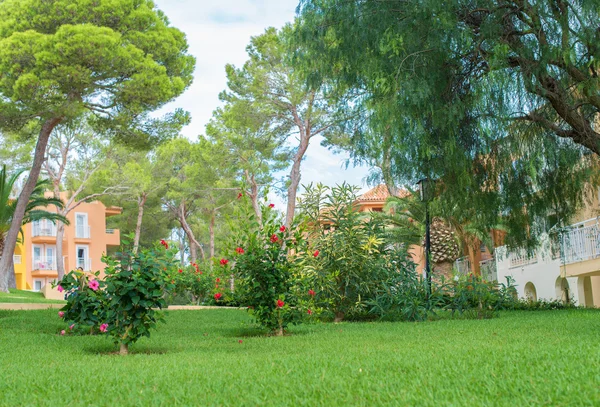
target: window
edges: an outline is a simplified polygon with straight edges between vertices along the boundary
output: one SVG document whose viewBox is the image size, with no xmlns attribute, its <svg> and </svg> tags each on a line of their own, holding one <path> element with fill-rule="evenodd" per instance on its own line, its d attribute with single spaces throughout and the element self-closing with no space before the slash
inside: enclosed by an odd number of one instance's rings
<svg viewBox="0 0 600 407">
<path fill-rule="evenodd" d="M 37 279 L 33 281 L 34 287 L 34 291 L 41 291 L 43 284 L 43 280 L 42 280 Z"/>
<path fill-rule="evenodd" d="M 90 238 L 90 229 L 88 225 L 88 217 L 87 213 L 76 213 L 75 217 L 76 237 L 79 238 Z"/>
</svg>

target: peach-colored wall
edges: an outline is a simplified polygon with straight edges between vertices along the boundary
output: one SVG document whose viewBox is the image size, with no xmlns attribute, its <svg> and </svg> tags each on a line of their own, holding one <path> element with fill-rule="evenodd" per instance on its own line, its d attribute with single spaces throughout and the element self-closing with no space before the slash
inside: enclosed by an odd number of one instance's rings
<svg viewBox="0 0 600 407">
<path fill-rule="evenodd" d="M 64 257 L 66 271 L 76 270 L 77 266 L 77 245 L 88 246 L 88 257 L 91 262 L 91 272 L 103 271 L 105 264 L 100 260 L 109 246 L 118 246 L 120 242 L 120 233 L 116 229 L 112 234 L 107 233 L 106 224 L 106 217 L 120 213 L 120 208 L 107 208 L 99 201 L 88 203 L 83 203 L 78 206 L 67 215 L 70 222 L 65 228 L 65 234 L 63 242 L 63 251 L 62 256 L 56 254 L 58 262 Z M 57 270 L 33 271 L 33 244 L 56 246 L 56 237 L 32 237 L 32 224 L 28 224 L 24 228 L 23 254 L 26 258 L 26 270 L 21 289 L 27 289 L 26 284 L 33 288 L 33 278 L 43 278 L 46 283 L 54 280 L 57 276 Z M 90 238 L 77 238 L 76 233 L 76 213 L 83 213 L 87 214 Z M 62 199 L 66 201 L 66 194 L 61 194 Z M 45 210 L 54 211 L 52 207 Z"/>
</svg>

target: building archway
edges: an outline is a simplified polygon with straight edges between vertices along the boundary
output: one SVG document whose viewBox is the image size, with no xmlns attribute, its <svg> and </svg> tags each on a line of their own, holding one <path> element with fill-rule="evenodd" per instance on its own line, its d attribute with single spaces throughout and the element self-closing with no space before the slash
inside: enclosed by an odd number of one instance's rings
<svg viewBox="0 0 600 407">
<path fill-rule="evenodd" d="M 524 290 L 525 298 L 529 301 L 537 301 L 537 294 L 536 289 L 533 283 L 529 282 L 525 284 Z"/>
<path fill-rule="evenodd" d="M 580 305 L 590 308 L 594 308 L 594 301 L 591 280 L 590 276 L 578 277 L 578 285 L 579 299 Z"/>
<path fill-rule="evenodd" d="M 556 281 L 555 284 L 556 298 L 564 303 L 569 303 L 572 295 L 567 279 L 559 276 Z"/>
</svg>

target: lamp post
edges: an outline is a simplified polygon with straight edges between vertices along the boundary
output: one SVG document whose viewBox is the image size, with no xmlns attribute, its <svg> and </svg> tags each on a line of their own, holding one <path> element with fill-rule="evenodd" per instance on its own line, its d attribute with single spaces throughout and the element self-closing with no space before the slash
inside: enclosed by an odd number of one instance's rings
<svg viewBox="0 0 600 407">
<path fill-rule="evenodd" d="M 425 276 L 427 284 L 428 295 L 431 295 L 431 289 L 432 285 L 431 276 L 430 251 L 431 242 L 430 241 L 430 221 L 429 212 L 428 208 L 429 202 L 432 196 L 432 183 L 430 179 L 426 178 L 420 180 L 417 184 L 419 187 L 420 197 L 421 201 L 425 203 L 425 224 L 426 228 L 425 241 Z"/>
</svg>

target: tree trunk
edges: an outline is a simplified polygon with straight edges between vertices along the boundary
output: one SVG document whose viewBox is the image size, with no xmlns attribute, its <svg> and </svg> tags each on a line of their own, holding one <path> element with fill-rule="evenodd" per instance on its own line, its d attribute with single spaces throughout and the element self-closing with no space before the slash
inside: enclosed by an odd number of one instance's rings
<svg viewBox="0 0 600 407">
<path fill-rule="evenodd" d="M 147 194 L 143 193 L 141 197 L 138 198 L 138 214 L 135 233 L 134 240 L 133 253 L 137 253 L 139 246 L 141 231 L 142 222 L 143 218 L 144 208 L 147 198 Z"/>
<path fill-rule="evenodd" d="M 128 355 L 128 344 L 122 343 L 120 345 L 120 350 L 119 354 L 122 355 Z"/>
<path fill-rule="evenodd" d="M 64 277 L 65 273 L 65 268 L 63 258 L 63 240 L 65 227 L 63 222 L 57 221 L 56 247 L 57 259 L 57 266 L 58 280 L 60 280 Z"/>
<path fill-rule="evenodd" d="M 211 215 L 210 226 L 209 224 L 210 242 L 210 259 L 214 258 L 215 254 L 215 229 L 214 231 L 215 223 L 215 215 L 214 211 Z"/>
<path fill-rule="evenodd" d="M 471 272 L 475 275 L 477 276 L 481 276 L 480 265 L 478 259 L 477 261 L 476 250 L 479 248 L 474 246 L 473 244 L 468 244 L 467 248 L 469 255 L 469 260 L 471 268 Z"/>
<path fill-rule="evenodd" d="M 250 176 L 249 172 L 246 169 L 246 173 L 245 171 L 247 181 L 250 183 L 250 191 L 249 195 L 251 199 L 251 203 L 257 220 L 260 226 L 262 224 L 262 212 L 258 200 L 259 196 L 258 185 L 254 175 Z"/>
<path fill-rule="evenodd" d="M 289 228 L 292 224 L 295 212 L 297 193 L 301 178 L 301 174 L 300 169 L 302 160 L 308 147 L 310 134 L 308 129 L 304 131 L 300 133 L 301 139 L 299 148 L 295 156 L 294 156 L 292 168 L 290 174 L 290 185 L 288 189 L 288 199 L 287 204 L 285 226 Z"/>
<path fill-rule="evenodd" d="M 188 237 L 189 246 L 190 252 L 190 262 L 192 263 L 196 263 L 197 257 L 197 245 Z"/>
<path fill-rule="evenodd" d="M 8 278 L 8 287 L 14 289 L 16 289 L 16 276 L 14 268 L 14 260 L 12 257 L 11 260 Z"/>
<path fill-rule="evenodd" d="M 41 168 L 43 163 L 48 142 L 50 135 L 55 127 L 62 121 L 62 118 L 54 118 L 46 120 L 41 128 L 35 150 L 33 163 L 26 182 L 18 198 L 10 229 L 5 238 L 5 243 L 4 252 L 0 260 L 0 292 L 8 292 L 8 277 L 11 270 L 10 267 L 17 240 L 22 224 L 28 202 L 38 180 Z"/>
<path fill-rule="evenodd" d="M 343 321 L 345 314 L 345 313 L 340 311 L 336 311 L 335 314 L 334 323 L 338 323 Z"/>
</svg>

